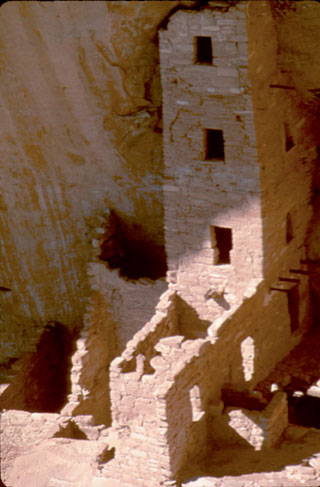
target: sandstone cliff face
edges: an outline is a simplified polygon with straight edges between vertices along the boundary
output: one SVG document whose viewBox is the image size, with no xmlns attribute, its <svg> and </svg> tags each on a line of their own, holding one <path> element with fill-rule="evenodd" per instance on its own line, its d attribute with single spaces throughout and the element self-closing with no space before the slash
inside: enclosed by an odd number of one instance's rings
<svg viewBox="0 0 320 487">
<path fill-rule="evenodd" d="M 134 228 L 134 238 L 147 241 L 157 258 L 164 259 L 161 190 L 162 163 L 161 134 L 161 92 L 158 65 L 157 26 L 178 2 L 94 2 L 11 2 L 4 4 L 0 11 L 1 39 L 1 150 L 1 274 L 0 285 L 11 290 L 1 292 L 2 358 L 16 356 L 26 349 L 34 334 L 42 329 L 44 322 L 55 320 L 72 327 L 80 324 L 87 292 L 86 263 L 89 258 L 90 243 L 86 235 L 92 219 L 106 206 L 115 207 L 129 233 Z"/>
<path fill-rule="evenodd" d="M 133 240 L 146 242 L 155 258 L 164 260 L 163 240 L 161 100 L 157 32 L 159 25 L 176 5 L 193 6 L 198 2 L 161 1 L 21 2 L 7 2 L 0 10 L 1 76 L 1 161 L 0 197 L 1 271 L 0 286 L 9 290 L 1 290 L 1 360 L 18 356 L 29 347 L 32 340 L 48 321 L 58 321 L 72 328 L 80 326 L 88 288 L 86 274 L 86 264 L 90 257 L 89 233 L 91 224 L 107 205 L 114 208 L 122 219 L 125 231 L 133 236 Z M 275 9 L 274 16 L 279 46 L 279 61 L 301 91 L 306 110 L 315 115 L 320 102 L 312 90 L 319 89 L 319 67 L 317 61 L 320 25 L 319 4 L 314 1 L 302 1 L 293 6 L 288 1 L 283 9 Z M 313 126 L 315 118 L 313 114 L 309 121 Z"/>
</svg>

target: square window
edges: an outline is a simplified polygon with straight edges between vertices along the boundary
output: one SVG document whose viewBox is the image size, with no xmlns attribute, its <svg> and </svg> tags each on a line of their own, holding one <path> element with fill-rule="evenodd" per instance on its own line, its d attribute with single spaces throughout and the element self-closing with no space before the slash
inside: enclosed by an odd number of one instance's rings
<svg viewBox="0 0 320 487">
<path fill-rule="evenodd" d="M 204 145 L 205 143 L 204 160 L 211 160 L 224 161 L 225 159 L 224 145 L 223 132 L 222 130 L 206 129 L 205 128 Z"/>
<path fill-rule="evenodd" d="M 199 36 L 195 37 L 195 63 L 202 64 L 212 64 L 213 55 L 212 54 L 212 41 L 211 37 L 202 36 Z"/>
</svg>

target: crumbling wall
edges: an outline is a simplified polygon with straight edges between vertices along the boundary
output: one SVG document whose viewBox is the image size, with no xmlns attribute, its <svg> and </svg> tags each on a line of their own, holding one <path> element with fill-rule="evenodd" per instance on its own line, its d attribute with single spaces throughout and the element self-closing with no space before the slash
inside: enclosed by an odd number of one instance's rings
<svg viewBox="0 0 320 487">
<path fill-rule="evenodd" d="M 167 289 L 167 284 L 163 278 L 155 281 L 148 279 L 143 279 L 133 280 L 123 279 L 119 274 L 118 270 L 109 270 L 104 263 L 93 262 L 88 265 L 88 271 L 92 288 L 93 289 L 100 292 L 108 306 L 109 311 L 112 316 L 112 320 L 116 324 L 115 329 L 116 338 L 120 352 L 124 349 L 128 341 L 132 339 L 136 332 L 142 328 L 152 317 L 156 306 L 160 297 Z"/>
<path fill-rule="evenodd" d="M 150 473 L 160 471 L 168 482 L 178 478 L 183 468 L 190 460 L 206 454 L 208 448 L 214 443 L 228 442 L 228 435 L 225 428 L 221 430 L 222 415 L 224 406 L 221 402 L 222 389 L 227 386 L 236 393 L 251 393 L 254 388 L 297 341 L 297 337 L 291 334 L 290 319 L 285 293 L 271 292 L 261 284 L 257 289 L 254 285 L 247 292 L 247 297 L 241 306 L 226 312 L 208 328 L 208 335 L 204 338 L 187 339 L 182 333 L 183 325 L 180 321 L 184 317 L 179 312 L 180 297 L 169 304 L 164 302 L 165 315 L 157 314 L 134 338 L 120 357 L 115 359 L 111 366 L 110 381 L 115 453 L 115 463 L 110 462 L 105 468 L 105 475 L 126 481 L 133 477 L 143 485 Z M 271 442 L 276 441 L 277 432 L 284 428 L 282 419 L 272 415 L 272 419 L 268 419 L 265 434 L 269 436 Z M 250 357 L 246 357 L 246 347 L 241 346 L 249 336 L 251 340 Z M 175 286 L 171 285 L 167 295 L 177 292 Z M 250 361 L 250 375 L 245 374 Z M 155 485 L 159 485 L 160 477 L 155 479 Z"/>
<path fill-rule="evenodd" d="M 174 303 L 174 292 L 168 291 L 161 297 L 154 316 L 128 343 L 122 355 L 113 361 L 110 368 L 110 383 L 112 407 L 112 429 L 114 433 L 115 459 L 107 464 L 104 469 L 104 475 L 109 478 L 115 479 L 130 483 L 134 478 L 137 485 L 161 485 L 162 481 L 170 476 L 170 461 L 163 432 L 162 425 L 165 421 L 165 412 L 158 402 L 155 388 L 160 379 L 155 374 L 160 353 L 155 347 L 161 338 L 177 334 L 177 320 Z"/>
<path fill-rule="evenodd" d="M 275 446 L 288 425 L 288 404 L 286 394 L 282 392 L 278 392 L 272 399 L 267 407 L 262 411 L 231 408 L 227 408 L 225 412 L 229 417 L 229 427 L 233 429 L 241 438 L 245 439 L 248 444 L 252 446 L 258 451 L 264 448 Z M 223 443 L 219 446 L 223 447 Z"/>
<path fill-rule="evenodd" d="M 93 416 L 95 424 L 101 424 L 110 425 L 111 420 L 110 407 L 109 372 L 109 366 L 112 360 L 117 354 L 119 350 L 116 338 L 115 329 L 115 323 L 109 309 L 108 305 L 103 296 L 99 291 L 93 291 L 90 299 L 87 305 L 84 327 L 79 336 L 76 342 L 76 350 L 72 357 L 72 367 L 70 375 L 71 383 L 71 389 L 67 402 L 60 413 L 65 416 L 72 416 L 89 414 Z"/>
<path fill-rule="evenodd" d="M 174 300 L 174 293 L 167 291 L 160 299 L 155 314 L 149 322 L 139 331 L 135 335 L 128 343 L 122 355 L 113 361 L 110 372 L 111 374 L 111 381 L 110 385 L 112 393 L 113 424 L 118 425 L 124 425 L 135 420 L 135 418 L 142 415 L 147 419 L 149 415 L 147 408 L 143 408 L 135 398 L 143 398 L 146 396 L 139 393 L 139 387 L 149 389 L 149 395 L 153 396 L 153 388 L 152 381 L 146 380 L 146 384 L 140 380 L 142 376 L 150 375 L 152 376 L 155 370 L 153 364 L 157 359 L 158 354 L 154 347 L 161 338 L 177 334 L 178 330 L 178 326 Z M 125 395 L 121 391 L 123 382 L 128 384 L 129 389 Z M 130 394 L 130 386 L 134 387 Z"/>
<path fill-rule="evenodd" d="M 91 295 L 88 301 L 84 318 L 84 327 L 77 342 L 77 349 L 72 358 L 71 383 L 71 393 L 68 398 L 68 402 L 62 410 L 62 414 L 68 416 L 91 414 L 96 424 L 111 425 L 110 385 L 109 367 L 112 360 L 120 353 L 136 331 L 140 329 L 154 312 L 154 308 L 159 296 L 167 287 L 164 279 L 156 281 L 147 278 L 136 280 L 124 275 L 126 268 L 124 261 L 131 257 L 128 253 L 127 244 L 119 219 L 115 212 L 106 207 L 101 215 L 96 219 L 96 227 L 92 228 L 90 236 L 92 247 L 90 256 L 92 261 L 87 267 L 91 289 Z"/>
</svg>

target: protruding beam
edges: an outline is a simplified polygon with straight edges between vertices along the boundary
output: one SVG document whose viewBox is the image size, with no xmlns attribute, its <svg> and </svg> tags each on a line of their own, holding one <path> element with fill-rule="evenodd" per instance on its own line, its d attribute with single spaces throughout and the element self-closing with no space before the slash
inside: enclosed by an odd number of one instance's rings
<svg viewBox="0 0 320 487">
<path fill-rule="evenodd" d="M 270 88 L 277 88 L 289 90 L 295 90 L 296 88 L 291 86 L 276 84 L 269 84 Z"/>
<path fill-rule="evenodd" d="M 299 269 L 290 269 L 291 274 L 292 273 L 304 275 L 309 275 L 309 270 Z"/>
<path fill-rule="evenodd" d="M 299 284 L 300 280 L 299 278 L 289 277 L 290 276 L 286 277 L 279 277 L 279 281 L 289 282 L 293 282 L 297 284 Z"/>
<path fill-rule="evenodd" d="M 288 282 L 280 281 L 280 278 L 279 281 L 270 287 L 270 290 L 273 291 L 277 291 L 289 293 L 292 289 L 298 286 L 298 283 L 296 282 Z"/>
</svg>

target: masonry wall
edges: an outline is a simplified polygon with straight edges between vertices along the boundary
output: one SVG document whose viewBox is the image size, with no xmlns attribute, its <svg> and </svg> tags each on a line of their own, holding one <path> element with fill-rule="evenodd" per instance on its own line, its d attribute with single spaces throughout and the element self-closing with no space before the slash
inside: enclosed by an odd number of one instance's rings
<svg viewBox="0 0 320 487">
<path fill-rule="evenodd" d="M 158 303 L 160 297 L 166 290 L 168 286 L 164 278 L 156 280 L 146 279 L 131 280 L 119 276 L 118 270 L 110 270 L 103 262 L 92 262 L 88 267 L 88 271 L 90 275 L 90 281 L 92 288 L 101 292 L 108 307 L 115 323 L 116 323 L 115 332 L 120 352 L 124 349 L 128 341 L 132 339 L 136 332 L 140 330 L 153 316 L 155 308 Z"/>
<path fill-rule="evenodd" d="M 168 292 L 161 297 L 154 317 L 134 337 L 128 344 L 122 355 L 112 362 L 110 370 L 110 383 L 112 407 L 112 428 L 116 437 L 115 442 L 115 460 L 106 465 L 104 473 L 107 477 L 130 483 L 134 478 L 137 485 L 141 486 L 154 485 L 161 485 L 164 480 L 170 478 L 170 462 L 167 442 L 163 434 L 166 428 L 162 428 L 162 422 L 165 426 L 165 405 L 158 401 L 156 391 L 157 385 L 164 379 L 155 373 L 159 365 L 160 354 L 155 347 L 161 338 L 173 335 L 177 332 L 177 320 L 174 304 L 174 293 Z"/>
<path fill-rule="evenodd" d="M 158 398 L 164 398 L 166 406 L 166 436 L 169 447 L 171 472 L 174 478 L 179 478 L 188 463 L 198 456 L 205 456 L 209 447 L 230 443 L 230 435 L 233 427 L 226 425 L 221 434 L 220 427 L 223 409 L 229 405 L 221 403 L 221 392 L 225 386 L 237 393 L 250 392 L 287 353 L 297 342 L 297 337 L 291 334 L 286 295 L 278 293 L 270 294 L 265 287 L 261 287 L 237 309 L 229 313 L 229 317 L 218 319 L 208 330 L 208 339 L 186 340 L 172 346 L 171 350 L 162 348 L 162 357 L 171 367 L 162 364 L 162 381 L 157 390 Z M 274 417 L 264 425 L 266 442 L 276 441 L 277 435 L 284 427 L 285 415 Z M 249 336 L 252 340 L 253 347 L 248 358 L 241 345 Z M 245 375 L 249 358 L 251 362 L 251 376 Z M 309 325 L 308 316 L 304 316 L 305 324 Z M 161 342 L 155 349 L 161 349 Z M 231 443 L 238 441 L 233 437 Z"/>
<path fill-rule="evenodd" d="M 270 197 L 271 189 L 285 184 L 283 174 L 279 168 L 265 172 L 266 159 L 258 159 L 255 130 L 264 118 L 255 115 L 260 105 L 252 105 L 252 88 L 248 72 L 247 3 L 242 2 L 228 9 L 213 7 L 190 11 L 177 11 L 170 19 L 165 29 L 160 32 L 161 72 L 163 89 L 165 182 L 164 191 L 166 248 L 169 268 L 168 276 L 169 288 L 177 293 L 176 308 L 178 319 L 177 336 L 165 338 L 163 334 L 157 343 L 147 335 L 139 346 L 147 340 L 161 356 L 154 356 L 150 362 L 155 370 L 153 375 L 144 375 L 144 357 L 137 355 L 135 368 L 116 372 L 119 383 L 110 384 L 116 390 L 112 402 L 115 418 L 122 418 L 131 397 L 129 375 L 133 381 L 133 394 L 154 391 L 153 407 L 162 411 L 161 435 L 163 448 L 152 453 L 163 470 L 167 483 L 177 479 L 190 459 L 205 454 L 209 443 L 222 440 L 215 437 L 214 420 L 222 413 L 221 392 L 226 386 L 237 393 L 249 393 L 296 344 L 310 325 L 310 308 L 308 276 L 300 260 L 304 256 L 302 248 L 309 217 L 308 201 L 310 178 L 298 184 L 298 197 L 308 217 L 304 222 L 300 212 L 286 212 L 285 244 L 291 248 L 287 253 L 283 250 L 280 220 L 284 206 L 277 204 L 278 192 L 270 204 L 263 200 Z M 232 250 L 229 245 L 229 262 L 219 262 L 218 226 L 232 231 Z M 208 130 L 223 131 L 224 153 L 210 158 L 206 138 Z M 127 454 L 139 414 L 137 410 L 132 422 L 128 412 L 126 425 L 123 429 L 123 440 L 119 436 L 118 451 L 125 447 Z M 197 36 L 209 39 L 212 50 L 212 62 L 204 63 L 196 57 Z M 148 417 L 140 422 L 141 457 L 150 460 L 144 447 L 153 436 Z M 192 329 L 192 320 L 197 328 L 201 322 L 205 333 L 183 334 Z M 274 212 L 266 224 L 264 211 L 270 212 L 272 204 Z M 275 423 L 275 438 L 283 420 Z M 121 424 L 115 420 L 115 428 L 121 434 Z M 132 467 L 128 463 L 122 471 L 128 473 Z M 276 254 L 277 267 L 272 261 L 273 253 Z M 272 50 L 272 63 L 277 55 Z M 290 141 L 287 132 L 286 149 Z M 146 326 L 141 336 L 149 332 Z M 160 427 L 156 419 L 153 428 Z M 119 396 L 124 403 L 120 408 Z M 279 230 L 271 234 L 270 228 Z"/>
<path fill-rule="evenodd" d="M 151 472 L 161 472 L 161 477 L 155 477 L 154 485 L 178 478 L 190 460 L 206 454 L 208 446 L 229 441 L 228 427 L 221 432 L 216 429 L 225 405 L 220 406 L 222 389 L 226 386 L 237 393 L 250 393 L 258 382 L 262 380 L 299 340 L 298 334 L 292 334 L 286 293 L 271 291 L 261 283 L 257 288 L 253 287 L 240 307 L 231 309 L 209 326 L 207 337 L 188 339 L 183 334 L 183 315 L 179 314 L 179 299 L 167 300 L 177 291 L 173 285 L 160 301 L 158 310 L 153 319 L 143 327 L 128 344 L 122 355 L 114 360 L 111 366 L 110 381 L 112 409 L 112 429 L 115 435 L 115 460 L 105 466 L 105 475 L 125 481 L 135 478 L 137 485 L 146 486 Z M 309 326 L 309 316 L 307 312 L 300 317 L 304 327 Z M 282 423 L 277 421 L 274 425 L 275 436 Z M 247 342 L 250 337 L 250 346 L 248 350 L 242 345 Z"/>
<path fill-rule="evenodd" d="M 84 415 L 89 414 L 93 416 L 94 420 L 94 424 L 101 424 L 110 425 L 111 421 L 110 389 L 109 384 L 109 366 L 112 360 L 119 352 L 115 331 L 115 323 L 111 314 L 110 309 L 102 294 L 98 291 L 93 291 L 87 306 L 84 327 L 76 342 L 76 350 L 72 357 L 72 366 L 70 374 L 71 384 L 71 389 L 67 402 L 61 412 L 62 415 L 67 416 Z"/>
<path fill-rule="evenodd" d="M 198 11 L 179 11 L 172 16 L 165 30 L 160 31 L 160 54 L 163 97 L 165 185 L 164 190 L 166 251 L 168 255 L 169 279 L 178 284 L 181 296 L 197 310 L 201 318 L 212 320 L 235 304 L 241 302 L 244 290 L 252 278 L 262 278 L 262 234 L 259 163 L 257 158 L 253 110 L 248 70 L 245 3 L 241 2 L 231 9 L 208 8 Z M 215 226 L 232 229 L 232 249 L 230 253 L 230 264 L 215 265 L 217 245 L 213 236 Z M 225 158 L 207 160 L 205 142 L 206 129 L 223 130 Z M 201 64 L 195 60 L 196 36 L 208 37 L 211 42 L 213 59 L 210 65 Z M 207 298 L 212 293 L 224 298 L 219 303 Z"/>
<path fill-rule="evenodd" d="M 278 30 L 287 21 L 287 35 L 291 35 L 297 23 L 290 26 L 289 22 L 294 20 L 294 14 L 287 8 L 285 16 L 277 17 L 270 2 L 263 1 L 258 3 L 248 2 L 247 14 L 250 63 L 249 70 L 252 89 L 257 145 L 261 171 L 261 192 L 263 227 L 264 276 L 270 282 L 277 273 L 301 267 L 300 259 L 306 259 L 306 238 L 310 225 L 313 210 L 312 203 L 313 184 L 312 180 L 317 156 L 316 149 L 318 128 L 312 112 L 313 95 L 306 88 L 311 87 L 312 79 L 310 74 L 305 75 L 309 77 L 307 86 L 302 85 L 303 75 L 296 72 L 294 60 L 290 69 L 283 56 L 284 38 L 279 38 Z M 288 226 L 288 214 L 291 221 L 290 239 L 287 238 Z M 302 13 L 302 8 L 309 10 L 310 5 L 301 6 L 297 9 Z M 267 44 L 264 39 L 270 39 Z"/>
</svg>

